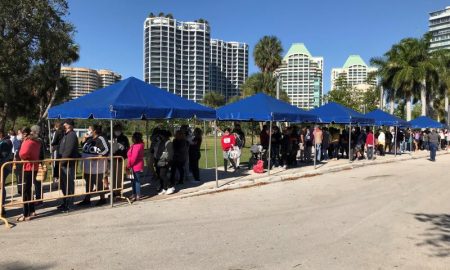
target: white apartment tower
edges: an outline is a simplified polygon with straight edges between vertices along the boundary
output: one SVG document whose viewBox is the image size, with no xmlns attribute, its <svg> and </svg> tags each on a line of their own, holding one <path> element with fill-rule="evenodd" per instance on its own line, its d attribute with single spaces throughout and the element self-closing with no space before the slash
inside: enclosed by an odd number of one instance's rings
<svg viewBox="0 0 450 270">
<path fill-rule="evenodd" d="M 244 43 L 234 42 L 227 42 L 216 39 L 211 39 L 211 52 L 210 81 L 209 85 L 211 91 L 215 91 L 223 95 L 227 101 L 231 97 L 240 95 L 240 88 L 248 76 L 248 45 Z"/>
<path fill-rule="evenodd" d="M 83 96 L 92 92 L 97 89 L 106 87 L 117 82 L 121 80 L 121 75 L 112 71 L 108 70 L 98 70 L 86 68 L 74 67 L 61 67 L 61 76 L 65 77 L 69 80 L 70 91 L 69 95 L 70 99 L 74 99 Z"/>
<path fill-rule="evenodd" d="M 204 95 L 209 90 L 210 48 L 210 28 L 208 23 L 202 19 L 195 22 L 181 22 L 168 17 L 147 17 L 144 23 L 144 78 L 145 82 L 149 83 L 185 98 L 196 102 L 202 100 Z"/>
<path fill-rule="evenodd" d="M 432 35 L 431 44 L 430 46 L 431 50 L 440 49 L 450 49 L 450 6 L 447 6 L 445 9 L 433 12 L 430 13 L 429 22 L 429 31 Z"/>
<path fill-rule="evenodd" d="M 377 70 L 377 68 L 369 67 L 359 55 L 350 55 L 344 64 L 343 68 L 333 68 L 331 74 L 331 81 L 332 89 L 336 89 L 336 84 L 339 79 L 344 80 L 348 85 L 352 87 L 356 87 L 357 89 L 366 90 L 372 86 L 376 86 L 377 81 L 375 76 L 370 77 L 370 75 L 375 73 Z"/>
<path fill-rule="evenodd" d="M 324 61 L 322 57 L 313 57 L 303 43 L 293 43 L 289 50 L 283 59 L 282 64 L 276 71 L 279 75 L 280 87 L 288 96 L 290 98 L 291 104 L 300 108 L 309 110 L 322 105 L 323 89 L 323 63 Z"/>
</svg>

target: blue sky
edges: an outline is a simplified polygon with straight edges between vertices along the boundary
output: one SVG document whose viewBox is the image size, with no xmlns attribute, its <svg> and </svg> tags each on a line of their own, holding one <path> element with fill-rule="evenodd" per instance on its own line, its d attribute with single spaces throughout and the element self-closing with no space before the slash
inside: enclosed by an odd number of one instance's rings
<svg viewBox="0 0 450 270">
<path fill-rule="evenodd" d="M 325 65 L 324 76 L 324 93 L 329 90 L 331 68 L 341 67 L 350 54 L 359 54 L 368 63 L 371 57 L 380 56 L 396 42 L 405 37 L 418 37 L 427 31 L 429 12 L 445 8 L 450 4 L 449 0 L 314 0 L 280 0 L 276 1 L 252 0 L 187 0 L 69 0 L 70 14 L 68 18 L 77 28 L 75 39 L 80 46 L 80 60 L 73 65 L 98 69 L 104 68 L 119 72 L 125 78 L 131 76 L 143 79 L 143 22 L 149 13 L 172 13 L 176 19 L 186 21 L 204 18 L 210 22 L 212 37 L 230 41 L 246 42 L 250 45 L 249 62 L 250 74 L 258 71 L 254 64 L 252 57 L 253 47 L 263 35 L 276 35 L 282 42 L 286 53 L 291 43 L 303 42 L 313 56 L 323 56 Z"/>
</svg>

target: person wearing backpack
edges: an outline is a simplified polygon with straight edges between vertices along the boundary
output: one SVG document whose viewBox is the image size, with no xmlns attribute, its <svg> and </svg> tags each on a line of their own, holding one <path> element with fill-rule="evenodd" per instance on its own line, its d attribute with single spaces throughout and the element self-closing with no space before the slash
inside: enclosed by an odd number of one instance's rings
<svg viewBox="0 0 450 270">
<path fill-rule="evenodd" d="M 169 195 L 175 193 L 174 183 L 171 183 L 168 174 L 170 166 L 173 160 L 173 146 L 170 140 L 171 135 L 170 131 L 162 130 L 160 133 L 160 139 L 155 148 L 156 172 L 161 182 L 161 190 L 157 195 Z"/>
<path fill-rule="evenodd" d="M 311 162 L 312 151 L 313 141 L 313 134 L 309 126 L 308 125 L 304 131 L 303 138 L 304 136 L 304 154 L 305 162 L 309 163 L 310 162 Z"/>
</svg>

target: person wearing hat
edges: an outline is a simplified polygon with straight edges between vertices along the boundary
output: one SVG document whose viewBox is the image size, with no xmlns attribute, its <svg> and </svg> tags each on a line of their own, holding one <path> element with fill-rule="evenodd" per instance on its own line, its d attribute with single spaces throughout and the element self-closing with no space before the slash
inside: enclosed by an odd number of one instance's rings
<svg viewBox="0 0 450 270">
<path fill-rule="evenodd" d="M 30 128 L 31 132 L 31 135 L 34 139 L 39 141 L 40 145 L 39 156 L 39 160 L 43 160 L 45 157 L 45 146 L 43 141 L 40 137 L 40 126 L 36 125 L 34 125 Z M 42 199 L 42 196 L 41 181 L 36 180 L 36 178 L 33 179 L 33 184 L 35 188 L 35 196 L 36 200 L 38 200 Z M 40 201 L 36 203 L 36 206 L 42 205 L 43 203 L 44 202 Z"/>
<path fill-rule="evenodd" d="M 78 138 L 74 130 L 74 121 L 71 119 L 66 119 L 63 124 L 65 133 L 63 137 L 59 146 L 58 158 L 65 159 L 78 158 L 81 156 L 78 152 Z M 74 184 L 76 168 L 76 161 L 61 160 L 60 165 L 60 184 L 62 192 L 66 196 L 74 194 Z M 64 212 L 69 211 L 72 205 L 72 198 L 64 198 L 62 204 L 57 208 Z"/>
</svg>

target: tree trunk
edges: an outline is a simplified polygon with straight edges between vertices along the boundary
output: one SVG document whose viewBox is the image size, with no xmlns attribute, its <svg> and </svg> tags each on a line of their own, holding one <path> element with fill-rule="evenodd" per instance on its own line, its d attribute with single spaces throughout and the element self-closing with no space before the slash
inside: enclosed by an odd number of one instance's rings
<svg viewBox="0 0 450 270">
<path fill-rule="evenodd" d="M 412 111 L 411 104 L 411 96 L 409 95 L 407 95 L 406 100 L 406 120 L 409 121 L 411 120 L 411 115 Z"/>
<path fill-rule="evenodd" d="M 392 114 L 393 116 L 394 112 L 394 98 L 392 98 L 394 97 L 390 98 L 389 103 L 390 101 L 390 114 Z"/>
<path fill-rule="evenodd" d="M 421 99 L 421 114 L 422 116 L 426 116 L 426 110 L 427 106 L 426 97 L 426 82 L 424 81 L 423 80 L 420 93 Z"/>
<path fill-rule="evenodd" d="M 382 110 L 383 108 L 383 101 L 384 91 L 383 86 L 380 86 L 380 94 L 379 109 Z"/>
</svg>

